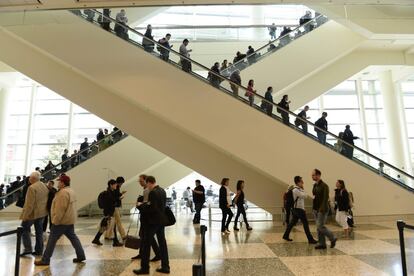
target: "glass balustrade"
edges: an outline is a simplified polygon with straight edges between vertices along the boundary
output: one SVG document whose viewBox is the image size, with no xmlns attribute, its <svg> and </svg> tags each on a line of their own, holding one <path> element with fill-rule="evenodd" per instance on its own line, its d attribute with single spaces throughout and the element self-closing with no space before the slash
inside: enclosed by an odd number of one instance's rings
<svg viewBox="0 0 414 276">
<path fill-rule="evenodd" d="M 279 123 L 284 123 L 288 127 L 301 133 L 307 137 L 350 159 L 375 173 L 392 181 L 411 191 L 414 191 L 414 177 L 408 173 L 394 166 L 362 149 L 344 141 L 337 136 L 316 126 L 311 122 L 299 117 L 295 114 L 278 106 L 274 103 L 268 101 L 260 95 L 249 91 L 244 87 L 232 81 L 219 73 L 218 68 L 214 69 L 210 69 L 195 61 L 181 55 L 173 49 L 167 48 L 159 44 L 144 37 L 144 35 L 132 29 L 125 25 L 118 24 L 114 19 L 104 16 L 99 11 L 94 11 L 95 16 L 88 21 L 95 24 L 101 25 L 98 18 L 104 18 L 114 24 L 120 26 L 128 35 L 117 34 L 122 39 L 133 44 L 157 58 L 159 58 L 175 66 L 179 69 L 185 71 L 202 81 L 210 84 L 218 89 L 222 92 L 231 95 L 236 99 L 250 105 L 255 111 L 260 112 L 272 118 Z M 296 29 L 303 33 L 294 35 L 295 39 L 301 36 L 327 21 L 327 18 L 323 16 L 318 16 Z M 76 10 L 76 14 L 86 19 L 88 15 Z M 279 41 L 283 46 L 287 45 L 282 42 L 283 37 L 274 42 Z M 303 131 L 305 126 L 308 131 Z M 269 52 L 265 51 L 263 56 Z M 262 47 L 259 51 L 267 47 Z M 111 28 L 111 32 L 115 33 Z"/>
</svg>

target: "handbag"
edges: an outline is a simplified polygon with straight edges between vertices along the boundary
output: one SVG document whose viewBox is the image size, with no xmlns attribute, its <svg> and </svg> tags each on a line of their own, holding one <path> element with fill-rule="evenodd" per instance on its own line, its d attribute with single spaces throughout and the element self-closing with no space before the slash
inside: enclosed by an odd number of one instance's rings
<svg viewBox="0 0 414 276">
<path fill-rule="evenodd" d="M 164 213 L 165 211 L 166 221 L 165 226 L 171 226 L 175 224 L 176 223 L 176 219 L 171 209 L 167 206 L 166 205 Z"/>
<path fill-rule="evenodd" d="M 131 221 L 127 231 L 126 239 L 124 244 L 126 248 L 135 249 L 140 249 L 141 245 L 141 240 L 138 233 L 139 229 L 138 225 L 139 223 L 139 219 L 137 219 L 137 229 L 135 235 L 129 235 L 129 233 L 132 223 L 132 221 Z"/>
</svg>

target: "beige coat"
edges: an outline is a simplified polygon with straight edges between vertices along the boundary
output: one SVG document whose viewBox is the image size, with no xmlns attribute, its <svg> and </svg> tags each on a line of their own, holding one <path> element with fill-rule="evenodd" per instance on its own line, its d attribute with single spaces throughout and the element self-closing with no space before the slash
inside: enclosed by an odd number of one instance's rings
<svg viewBox="0 0 414 276">
<path fill-rule="evenodd" d="M 45 184 L 39 181 L 38 182 L 31 184 L 28 188 L 22 213 L 21 214 L 20 219 L 24 221 L 33 220 L 43 217 L 48 215 L 47 205 L 49 190 Z"/>
<path fill-rule="evenodd" d="M 52 202 L 51 211 L 51 218 L 52 224 L 57 225 L 74 225 L 77 217 L 76 203 L 76 199 L 74 191 L 69 187 L 64 187 L 57 192 Z"/>
</svg>

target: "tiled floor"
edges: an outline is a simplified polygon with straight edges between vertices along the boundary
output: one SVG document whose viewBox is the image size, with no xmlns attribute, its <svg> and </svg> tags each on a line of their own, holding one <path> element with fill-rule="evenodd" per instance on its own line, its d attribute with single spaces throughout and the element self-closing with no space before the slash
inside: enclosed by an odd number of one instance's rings
<svg viewBox="0 0 414 276">
<path fill-rule="evenodd" d="M 308 244 L 301 225 L 297 226 L 291 234 L 292 242 L 285 242 L 282 238 L 284 226 L 276 222 L 258 222 L 252 223 L 254 230 L 248 233 L 244 228 L 227 236 L 220 235 L 220 222 L 205 222 L 208 228 L 206 235 L 207 255 L 207 275 L 243 276 L 248 275 L 262 276 L 281 275 L 325 275 L 329 276 L 354 275 L 402 275 L 398 235 L 394 220 L 359 225 L 357 220 L 354 235 L 351 239 L 342 239 L 340 226 L 330 224 L 329 228 L 339 237 L 336 248 L 319 251 Z M 99 218 L 80 218 L 76 226 L 77 232 L 86 252 L 87 260 L 84 264 L 73 264 L 71 260 L 76 255 L 69 241 L 63 238 L 58 243 L 49 267 L 34 267 L 33 263 L 34 257 L 21 258 L 21 275 L 85 275 L 89 276 L 102 275 L 133 275 L 132 270 L 139 267 L 139 261 L 129 260 L 138 252 L 125 248 L 114 248 L 107 241 L 103 247 L 96 247 L 90 243 L 96 231 Z M 166 229 L 166 233 L 170 257 L 171 275 L 183 276 L 192 274 L 192 265 L 198 261 L 200 255 L 201 241 L 199 234 L 199 226 L 193 226 L 191 214 L 181 212 L 177 217 L 177 224 Z M 13 275 L 14 263 L 15 237 L 2 237 L 0 241 L 0 276 Z M 409 275 L 414 275 L 414 233 L 406 231 L 406 246 Z M 12 229 L 19 225 L 19 220 L 0 218 L 0 232 Z M 155 270 L 159 263 L 151 265 L 151 275 L 158 275 Z M 316 238 L 315 227 L 312 223 L 310 229 Z M 125 227 L 128 227 L 128 217 L 123 217 Z"/>
</svg>

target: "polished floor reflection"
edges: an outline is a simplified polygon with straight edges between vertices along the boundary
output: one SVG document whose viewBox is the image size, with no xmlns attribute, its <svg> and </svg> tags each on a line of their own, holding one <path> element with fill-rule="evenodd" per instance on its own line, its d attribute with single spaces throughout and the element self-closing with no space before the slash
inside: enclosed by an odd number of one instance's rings
<svg viewBox="0 0 414 276">
<path fill-rule="evenodd" d="M 293 230 L 291 236 L 294 242 L 285 242 L 282 238 L 284 227 L 279 222 L 263 221 L 252 223 L 254 230 L 249 232 L 242 228 L 240 232 L 232 232 L 227 237 L 220 234 L 220 222 L 202 222 L 209 227 L 206 235 L 207 253 L 207 275 L 227 275 L 231 276 L 258 275 L 336 275 L 402 275 L 399 248 L 398 233 L 394 221 L 381 221 L 364 224 L 357 224 L 352 238 L 345 239 L 339 238 L 336 248 L 323 251 L 319 251 L 307 243 L 306 238 L 300 225 Z M 72 259 L 76 254 L 67 239 L 63 238 L 58 243 L 49 267 L 33 267 L 34 256 L 21 258 L 21 275 L 57 275 L 61 276 L 72 275 L 133 275 L 132 270 L 139 267 L 139 262 L 129 260 L 138 252 L 125 248 L 113 248 L 107 240 L 103 247 L 96 247 L 90 243 L 96 231 L 99 218 L 80 218 L 76 226 L 77 232 L 85 250 L 87 260 L 85 264 L 73 264 Z M 199 234 L 199 227 L 192 224 L 192 215 L 188 211 L 177 214 L 177 224 L 166 229 L 171 265 L 171 275 L 192 275 L 192 264 L 197 262 L 200 256 L 201 242 Z M 15 237 L 2 237 L 0 241 L 0 276 L 13 275 L 14 263 Z M 414 233 L 406 230 L 406 246 L 409 275 L 414 275 Z M 0 232 L 13 229 L 19 224 L 18 219 L 0 218 Z M 341 238 L 341 229 L 332 223 L 329 227 Z M 155 272 L 159 264 L 153 262 L 150 275 L 162 275 Z M 123 216 L 124 226 L 128 226 L 129 217 Z M 315 226 L 311 224 L 311 231 L 315 233 Z"/>
</svg>

